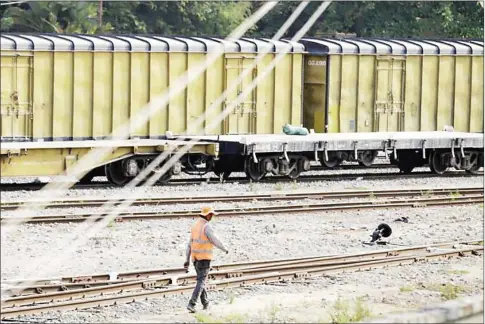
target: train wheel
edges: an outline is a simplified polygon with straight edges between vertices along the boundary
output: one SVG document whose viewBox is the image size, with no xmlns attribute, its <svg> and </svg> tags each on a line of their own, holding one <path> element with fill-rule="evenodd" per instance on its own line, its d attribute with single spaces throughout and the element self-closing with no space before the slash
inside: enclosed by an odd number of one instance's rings
<svg viewBox="0 0 485 324">
<path fill-rule="evenodd" d="M 442 162 L 441 153 L 434 151 L 436 152 L 431 153 L 429 159 L 429 164 L 431 171 L 437 174 L 442 174 L 447 170 L 448 166 L 444 163 Z"/>
<path fill-rule="evenodd" d="M 367 167 L 373 166 L 372 165 L 374 161 L 377 156 L 378 152 L 377 151 L 373 151 L 367 150 L 362 153 L 359 163 L 359 165 Z"/>
<path fill-rule="evenodd" d="M 466 170 L 467 173 L 472 174 L 477 174 L 479 169 L 480 169 L 480 162 L 481 160 L 479 155 L 478 154 L 474 154 L 472 153 L 475 158 L 474 165 L 468 170 Z"/>
<path fill-rule="evenodd" d="M 106 177 L 107 177 L 109 182 L 115 185 L 122 186 L 129 182 L 132 178 L 133 177 L 128 177 L 124 175 L 122 162 L 121 160 L 106 165 L 105 167 L 105 171 Z"/>
<path fill-rule="evenodd" d="M 260 167 L 260 163 L 255 163 L 252 158 L 253 157 L 247 157 L 244 164 L 244 171 L 248 178 L 254 181 L 259 181 L 265 176 L 266 172 L 261 170 Z"/>
<path fill-rule="evenodd" d="M 324 152 L 321 152 L 319 159 L 320 159 L 321 165 L 328 168 L 332 168 L 336 167 L 341 164 L 342 160 L 337 156 L 336 152 L 328 152 L 328 160 L 325 159 L 325 155 Z"/>
<path fill-rule="evenodd" d="M 299 161 L 294 159 L 291 159 L 289 164 L 295 167 L 287 175 L 290 179 L 295 180 L 299 177 L 302 171 Z"/>
</svg>

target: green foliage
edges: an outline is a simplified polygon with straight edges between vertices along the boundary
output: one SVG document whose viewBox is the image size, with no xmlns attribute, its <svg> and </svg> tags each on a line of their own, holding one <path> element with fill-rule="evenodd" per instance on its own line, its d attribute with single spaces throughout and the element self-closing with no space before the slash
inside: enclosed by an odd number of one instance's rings
<svg viewBox="0 0 485 324">
<path fill-rule="evenodd" d="M 460 294 L 466 291 L 466 289 L 461 286 L 450 284 L 444 284 L 446 285 L 442 285 L 439 289 L 439 291 L 443 300 L 448 300 L 455 299 L 459 296 L 457 295 Z"/>
<path fill-rule="evenodd" d="M 237 313 L 231 313 L 226 316 L 221 318 L 217 317 L 214 317 L 206 313 L 202 312 L 203 313 L 198 313 L 194 314 L 195 319 L 200 323 L 242 323 L 246 322 L 245 316 L 241 314 Z"/>
<path fill-rule="evenodd" d="M 459 37 L 474 38 L 483 38 L 484 8 L 477 2 L 440 2 L 422 1 L 408 2 L 386 1 L 367 2 L 355 1 L 342 1 L 332 3 L 322 16 L 308 32 L 308 36 L 324 36 L 338 32 L 345 33 L 354 33 L 358 36 L 403 37 L 444 37 L 455 38 Z M 258 28 L 254 35 L 272 36 L 298 5 L 298 2 L 282 2 L 258 23 Z M 320 3 L 310 3 L 285 36 L 292 37 L 296 32 L 308 19 Z"/>
<path fill-rule="evenodd" d="M 465 286 L 457 285 L 447 283 L 445 284 L 438 285 L 434 284 L 427 287 L 425 288 L 429 290 L 440 292 L 441 298 L 444 300 L 450 300 L 455 299 L 459 296 L 458 295 L 463 293 L 467 291 L 468 290 Z"/>
<path fill-rule="evenodd" d="M 358 322 L 372 315 L 367 306 L 364 305 L 361 298 L 357 298 L 353 307 L 348 302 L 338 299 L 334 304 L 332 312 L 330 313 L 331 323 L 345 323 Z"/>
<path fill-rule="evenodd" d="M 108 23 L 98 27 L 98 8 L 96 3 L 90 2 L 42 2 L 32 1 L 23 6 L 13 6 L 9 7 L 2 13 L 1 26 L 1 31 L 30 32 L 63 33 L 85 33 L 89 34 L 102 33 L 109 31 L 113 27 Z"/>
<path fill-rule="evenodd" d="M 403 286 L 401 287 L 400 288 L 400 292 L 411 292 L 415 290 L 416 289 L 412 286 Z"/>
<path fill-rule="evenodd" d="M 265 2 L 235 1 L 194 1 L 182 0 L 180 1 L 103 1 L 103 23 L 99 27 L 98 16 L 99 2 L 78 1 L 66 2 L 55 1 L 47 2 L 32 1 L 0 7 L 1 31 L 24 32 L 86 33 L 156 34 L 167 35 L 227 35 L 246 18 L 258 9 Z M 472 1 L 464 2 L 450 1 L 442 2 L 420 1 L 407 2 L 389 1 L 343 1 L 332 3 L 309 31 L 307 36 L 324 36 L 338 32 L 345 33 L 354 33 L 358 36 L 391 37 L 450 37 L 483 38 L 484 9 L 478 2 Z M 296 1 L 282 1 L 251 29 L 247 34 L 253 36 L 272 37 L 300 3 Z M 320 3 L 310 2 L 300 16 L 292 25 L 284 36 L 291 37 L 302 27 Z"/>
</svg>

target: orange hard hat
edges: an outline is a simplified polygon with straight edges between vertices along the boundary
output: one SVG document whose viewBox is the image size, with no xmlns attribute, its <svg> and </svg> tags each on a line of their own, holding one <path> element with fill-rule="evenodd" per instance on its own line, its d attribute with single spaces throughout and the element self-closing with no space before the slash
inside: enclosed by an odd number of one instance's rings
<svg viewBox="0 0 485 324">
<path fill-rule="evenodd" d="M 217 213 L 214 209 L 214 208 L 209 206 L 205 206 L 201 208 L 200 216 L 201 215 L 202 216 L 206 216 L 210 214 L 217 215 Z"/>
</svg>

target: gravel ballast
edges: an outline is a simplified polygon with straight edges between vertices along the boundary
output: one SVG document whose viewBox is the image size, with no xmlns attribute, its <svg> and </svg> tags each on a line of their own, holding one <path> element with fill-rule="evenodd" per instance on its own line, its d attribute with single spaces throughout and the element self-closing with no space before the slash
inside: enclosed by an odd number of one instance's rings
<svg viewBox="0 0 485 324">
<path fill-rule="evenodd" d="M 483 239 L 483 204 L 466 206 L 405 208 L 398 209 L 254 216 L 218 217 L 213 224 L 217 234 L 231 252 L 227 255 L 217 250 L 215 263 L 359 252 L 392 247 L 362 245 L 362 241 L 369 241 L 371 232 L 383 221 L 394 229 L 389 242 L 398 245 L 417 245 L 449 241 Z M 439 301 L 442 297 L 434 284 L 453 283 L 464 287 L 460 294 L 483 293 L 483 257 L 467 257 L 359 273 L 346 274 L 283 286 L 269 285 L 211 293 L 214 308 L 202 314 L 227 322 L 227 316 L 242 317 L 245 322 L 274 321 L 324 321 L 337 297 L 351 298 L 362 296 L 374 314 L 421 306 L 425 302 Z M 179 267 L 183 264 L 185 248 L 193 219 L 135 221 L 114 223 L 91 236 L 83 230 L 82 235 L 88 243 L 76 248 L 70 243 L 73 252 L 60 265 L 47 272 L 42 271 L 41 265 L 54 265 L 53 261 L 65 251 L 65 239 L 73 236 L 82 224 L 25 224 L 2 236 L 2 279 L 53 277 L 171 267 Z M 466 178 L 458 178 L 334 181 L 271 184 L 267 183 L 249 184 L 207 184 L 167 187 L 160 186 L 146 189 L 146 197 L 194 195 L 277 192 L 404 189 L 483 186 L 483 177 Z M 196 318 L 183 310 L 189 296 L 185 295 L 99 309 L 47 314 L 33 318 L 67 322 L 175 322 L 198 322 Z M 128 197 L 132 191 L 120 188 L 107 190 L 97 189 L 70 190 L 66 197 L 109 197 L 113 195 Z M 35 192 L 2 192 L 2 202 L 33 197 Z M 161 210 L 196 209 L 198 205 L 160 206 Z M 97 208 L 71 209 L 70 212 L 96 212 Z M 260 202 L 239 203 L 240 207 L 265 204 Z M 216 208 L 228 208 L 237 204 L 215 204 Z M 409 217 L 409 223 L 393 221 L 404 216 Z M 154 207 L 139 206 L 132 210 L 147 210 Z M 417 285 L 413 288 L 401 290 L 404 285 Z M 55 213 L 54 208 L 44 212 Z M 259 310 L 251 311 L 255 304 Z M 298 204 L 302 201 L 284 202 Z"/>
</svg>

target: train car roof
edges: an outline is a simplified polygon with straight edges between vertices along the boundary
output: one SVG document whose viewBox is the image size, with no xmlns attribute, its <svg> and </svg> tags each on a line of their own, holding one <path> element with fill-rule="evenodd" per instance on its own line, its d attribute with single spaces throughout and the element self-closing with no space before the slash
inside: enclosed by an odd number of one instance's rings
<svg viewBox="0 0 485 324">
<path fill-rule="evenodd" d="M 484 55 L 484 45 L 483 41 L 473 40 L 418 39 L 395 39 L 373 38 L 361 38 L 353 37 L 351 38 L 304 38 L 300 41 L 305 47 L 305 51 L 311 54 L 317 55 L 340 54 L 355 54 L 408 55 Z"/>
<path fill-rule="evenodd" d="M 69 34 L 2 33 L 0 37 L 0 50 L 49 51 L 85 51 L 140 52 L 207 52 L 214 51 L 222 45 L 225 53 L 255 53 L 266 51 L 274 53 L 287 49 L 294 53 L 304 53 L 304 48 L 303 44 L 282 40 L 273 40 L 265 38 L 249 38 L 245 37 L 233 40 L 227 40 L 221 37 L 197 37 L 175 36 L 143 35 L 91 35 Z"/>
</svg>

